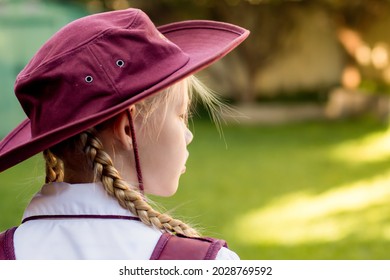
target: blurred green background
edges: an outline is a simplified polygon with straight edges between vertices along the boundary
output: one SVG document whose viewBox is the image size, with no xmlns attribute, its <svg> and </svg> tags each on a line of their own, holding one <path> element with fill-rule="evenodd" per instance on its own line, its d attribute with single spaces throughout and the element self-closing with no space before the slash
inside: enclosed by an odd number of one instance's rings
<svg viewBox="0 0 390 280">
<path fill-rule="evenodd" d="M 97 12 L 134 7 L 143 9 L 157 25 L 173 21 L 198 18 L 220 20 L 235 23 L 251 30 L 251 36 L 238 48 L 221 61 L 199 74 L 200 78 L 237 110 L 235 115 L 223 115 L 222 135 L 202 111 L 195 117 L 191 126 L 195 137 L 189 148 L 191 155 L 178 193 L 170 198 L 153 198 L 176 216 L 188 221 L 200 229 L 204 234 L 227 240 L 231 249 L 238 253 L 242 259 L 389 259 L 390 238 L 390 132 L 388 128 L 390 71 L 389 56 L 390 1 L 382 0 L 344 1 L 340 0 L 296 1 L 272 0 L 137 0 L 83 0 L 75 1 L 0 0 L 0 137 L 5 136 L 24 116 L 13 93 L 13 84 L 17 74 L 46 39 L 66 23 L 81 16 Z M 41 187 L 44 178 L 42 157 L 37 156 L 0 174 L 0 231 L 19 223 L 24 209 L 33 194 Z"/>
</svg>

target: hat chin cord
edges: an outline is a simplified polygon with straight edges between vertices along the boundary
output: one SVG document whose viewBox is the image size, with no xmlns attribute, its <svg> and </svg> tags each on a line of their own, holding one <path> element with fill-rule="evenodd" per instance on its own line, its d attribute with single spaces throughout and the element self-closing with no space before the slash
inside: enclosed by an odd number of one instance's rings
<svg viewBox="0 0 390 280">
<path fill-rule="evenodd" d="M 142 175 L 139 156 L 136 139 L 134 125 L 132 117 L 130 110 L 126 110 L 127 115 L 129 120 L 131 137 L 132 138 L 134 155 L 136 168 L 137 175 L 138 181 L 139 186 L 138 186 L 141 193 L 144 194 L 143 180 Z"/>
</svg>

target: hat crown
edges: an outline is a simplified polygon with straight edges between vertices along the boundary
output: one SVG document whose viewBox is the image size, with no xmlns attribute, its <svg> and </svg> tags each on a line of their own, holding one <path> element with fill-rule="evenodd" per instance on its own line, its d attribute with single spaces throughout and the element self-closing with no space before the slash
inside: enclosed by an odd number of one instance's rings
<svg viewBox="0 0 390 280">
<path fill-rule="evenodd" d="M 129 28 L 137 16 L 143 13 L 142 11 L 134 9 L 129 9 L 129 10 L 95 14 L 81 18 L 69 23 L 54 34 L 37 52 L 31 60 L 21 72 L 18 78 L 28 75 L 38 68 L 56 60 L 69 53 L 89 43 L 99 36 L 110 30 Z M 142 15 L 147 19 L 148 19 L 146 15 Z"/>
<path fill-rule="evenodd" d="M 139 10 L 129 9 L 120 11 L 96 14 L 75 21 L 64 27 L 48 40 L 18 76 L 15 86 L 15 93 L 31 122 L 32 136 L 43 134 L 48 131 L 52 131 L 67 124 L 81 121 L 86 118 L 131 98 L 151 87 L 184 66 L 190 58 L 175 45 L 162 36 L 146 14 Z"/>
</svg>

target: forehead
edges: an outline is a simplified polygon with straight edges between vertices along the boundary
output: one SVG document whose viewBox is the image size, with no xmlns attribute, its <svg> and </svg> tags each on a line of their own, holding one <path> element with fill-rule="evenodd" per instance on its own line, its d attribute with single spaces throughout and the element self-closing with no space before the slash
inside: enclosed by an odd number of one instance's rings
<svg viewBox="0 0 390 280">
<path fill-rule="evenodd" d="M 169 88 L 167 93 L 166 94 L 167 100 L 166 100 L 169 105 L 178 106 L 187 106 L 189 103 L 189 96 L 188 83 L 186 79 L 185 79 L 177 83 Z"/>
</svg>

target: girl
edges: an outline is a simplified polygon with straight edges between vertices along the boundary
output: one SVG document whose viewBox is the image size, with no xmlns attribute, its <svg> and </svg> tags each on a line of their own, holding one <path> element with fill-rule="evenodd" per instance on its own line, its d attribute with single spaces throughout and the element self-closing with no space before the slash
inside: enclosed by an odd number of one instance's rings
<svg viewBox="0 0 390 280">
<path fill-rule="evenodd" d="M 188 156 L 187 146 L 193 137 L 187 126 L 188 109 L 194 89 L 208 103 L 214 99 L 192 75 L 225 55 L 241 43 L 250 34 L 247 30 L 230 24 L 211 21 L 188 21 L 174 23 L 157 28 L 141 10 L 129 9 L 92 15 L 68 24 L 47 41 L 18 76 L 15 85 L 15 93 L 28 117 L 0 142 L 0 172 L 42 151 L 46 164 L 46 183 L 34 197 L 26 209 L 20 226 L 8 230 L 0 235 L 0 258 L 7 259 L 237 259 L 238 255 L 227 249 L 225 241 L 199 237 L 199 233 L 184 222 L 156 210 L 148 203 L 145 194 L 169 196 L 175 193 Z"/>
</svg>

